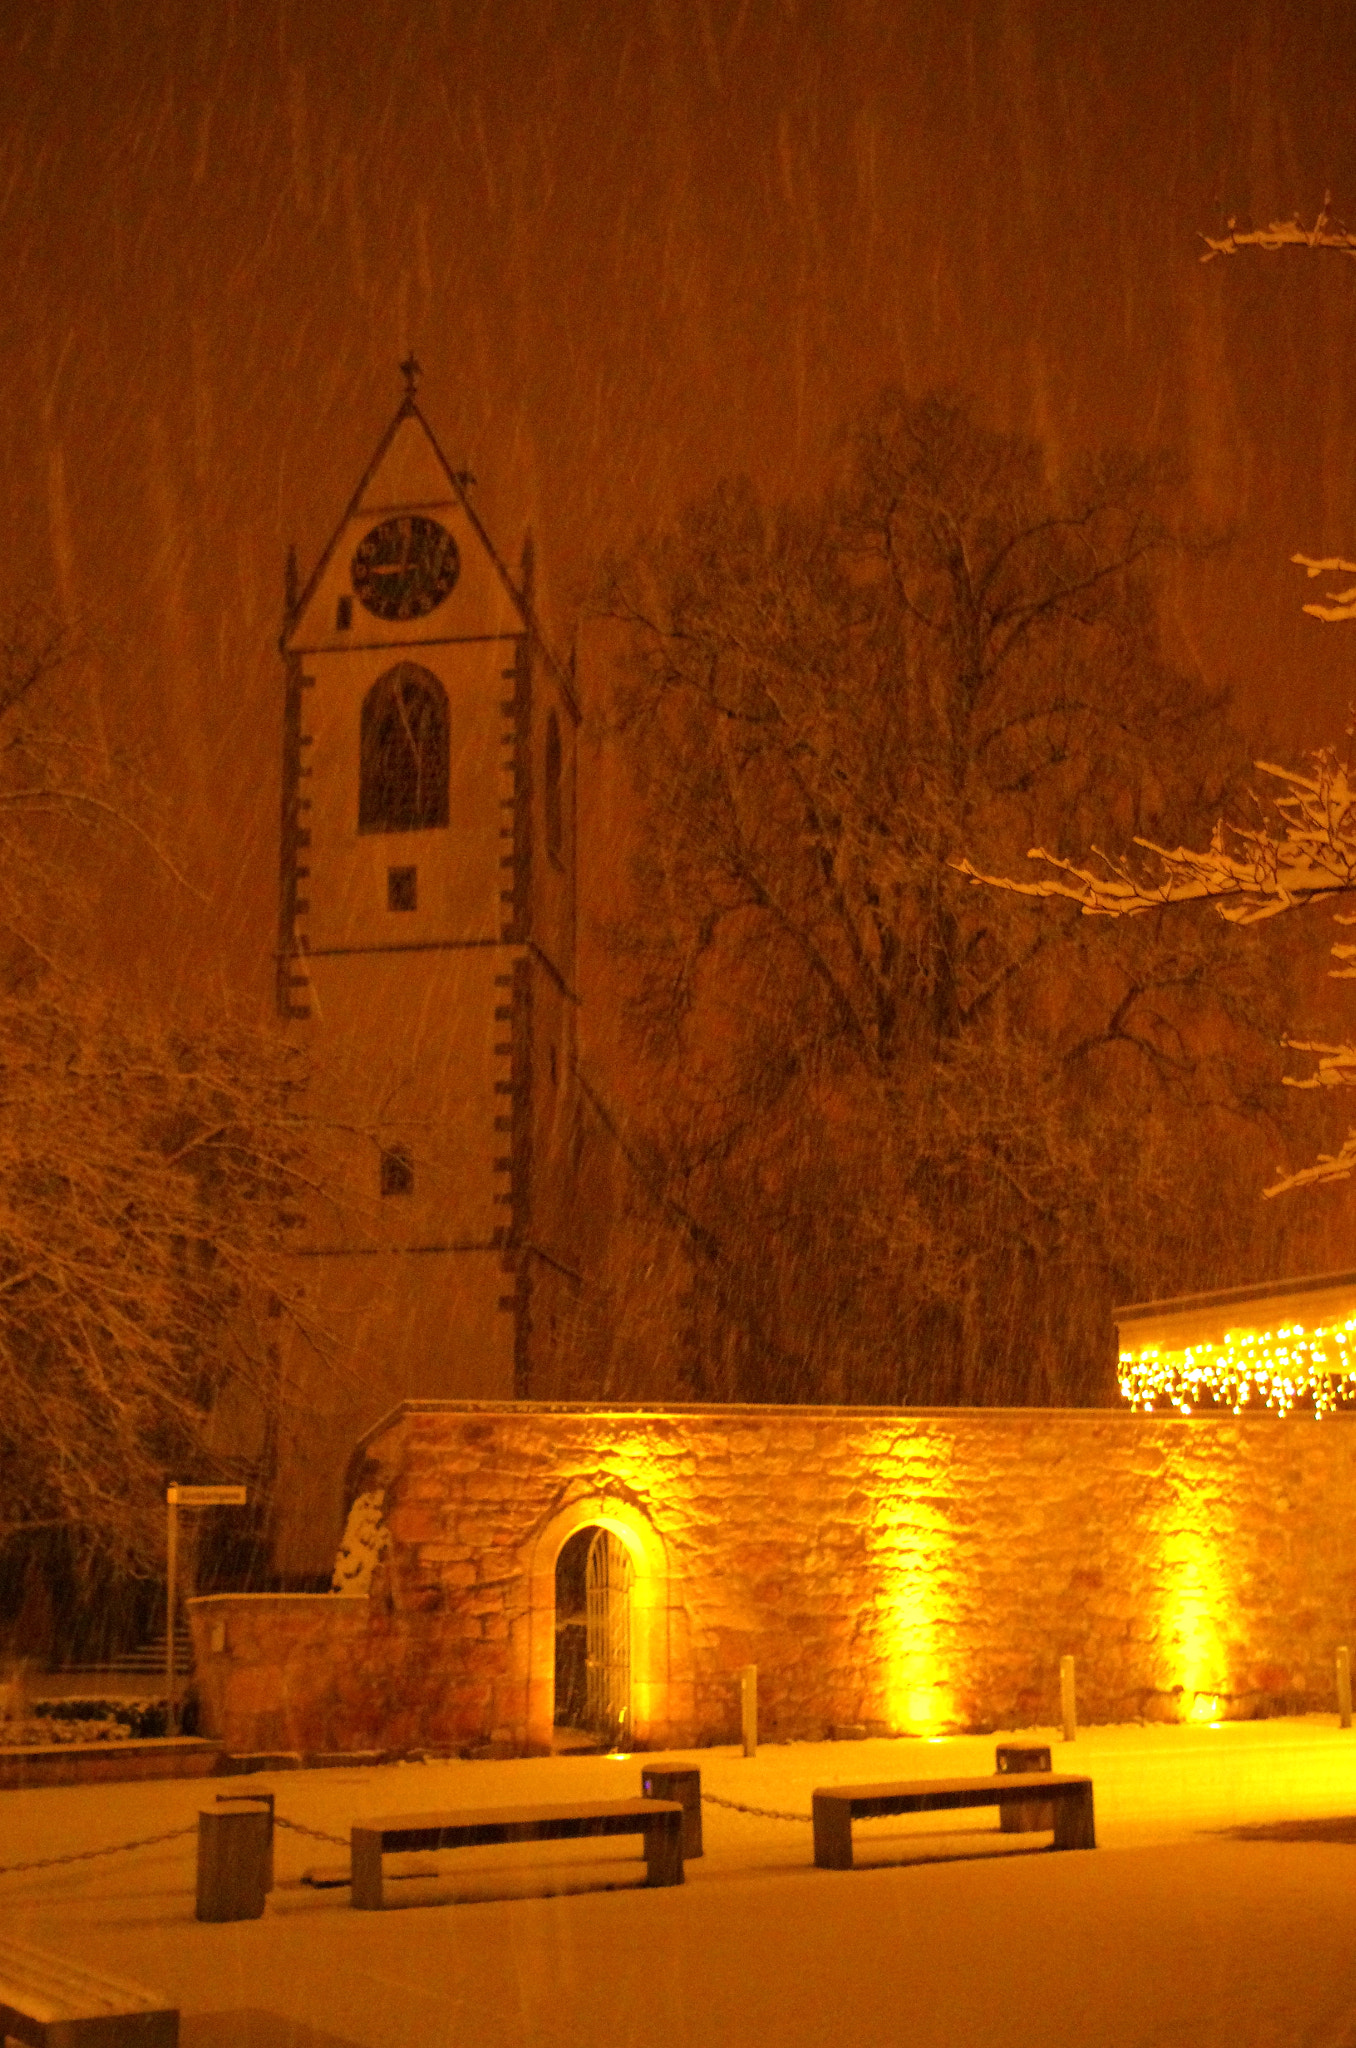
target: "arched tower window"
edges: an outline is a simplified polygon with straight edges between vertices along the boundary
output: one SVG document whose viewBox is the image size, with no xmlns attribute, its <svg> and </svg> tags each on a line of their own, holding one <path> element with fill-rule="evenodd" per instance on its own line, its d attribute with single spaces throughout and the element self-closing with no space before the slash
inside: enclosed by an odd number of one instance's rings
<svg viewBox="0 0 1356 2048">
<path fill-rule="evenodd" d="M 562 809 L 562 751 L 559 722 L 553 709 L 549 714 L 546 727 L 544 773 L 545 825 L 546 845 L 549 856 L 558 861 L 562 858 L 563 838 Z"/>
<path fill-rule="evenodd" d="M 449 728 L 446 694 L 436 676 L 415 664 L 401 663 L 379 678 L 366 695 L 361 710 L 359 830 L 363 832 L 395 832 L 444 827 L 448 824 Z"/>
</svg>

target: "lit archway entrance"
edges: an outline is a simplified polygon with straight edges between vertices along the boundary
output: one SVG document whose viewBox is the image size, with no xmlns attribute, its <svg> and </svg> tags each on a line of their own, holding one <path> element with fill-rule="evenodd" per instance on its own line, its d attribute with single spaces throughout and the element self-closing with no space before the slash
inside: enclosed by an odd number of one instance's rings
<svg viewBox="0 0 1356 2048">
<path fill-rule="evenodd" d="M 607 1598 L 599 1600 L 598 1628 L 606 1605 L 620 1636 L 613 1571 L 626 1578 L 627 1627 L 624 1639 L 630 1658 L 627 1746 L 670 1746 L 688 1737 L 692 1719 L 692 1686 L 688 1621 L 680 1593 L 671 1576 L 664 1543 L 647 1515 L 632 1501 L 613 1493 L 582 1489 L 539 1528 L 519 1551 L 527 1607 L 513 1629 L 527 1684 L 526 1727 L 529 1748 L 540 1755 L 558 1748 L 557 1725 L 569 1725 L 557 1708 L 557 1684 L 569 1675 L 563 1661 L 573 1655 L 585 1668 L 582 1693 L 587 1720 L 588 1560 L 595 1536 L 605 1532 L 612 1540 L 611 1552 L 594 1554 L 601 1573 L 604 1556 L 609 1558 Z M 565 1575 L 578 1574 L 558 1608 L 558 1566 L 576 1537 L 583 1556 L 565 1564 Z M 575 1618 L 575 1648 L 563 1651 L 557 1622 Z M 616 1645 L 602 1660 L 616 1672 Z M 605 1738 L 585 1736 L 585 1746 L 598 1747 Z"/>
<path fill-rule="evenodd" d="M 556 1566 L 555 1745 L 559 1748 L 603 1744 L 612 1747 L 624 1742 L 632 1726 L 632 1593 L 636 1576 L 630 1552 L 620 1536 L 607 1527 L 594 1525 L 581 1528 L 563 1544 Z"/>
</svg>

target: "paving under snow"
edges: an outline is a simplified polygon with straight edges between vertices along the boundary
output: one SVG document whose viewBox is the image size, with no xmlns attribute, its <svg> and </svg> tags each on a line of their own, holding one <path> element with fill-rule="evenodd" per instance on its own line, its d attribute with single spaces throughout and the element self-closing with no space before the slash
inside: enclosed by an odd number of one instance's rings
<svg viewBox="0 0 1356 2048">
<path fill-rule="evenodd" d="M 927 1815 L 857 1825 L 860 1869 L 819 1873 L 810 1862 L 809 1793 L 816 1784 L 992 1771 L 994 1738 L 770 1746 L 750 1760 L 727 1748 L 672 1757 L 701 1765 L 704 1792 L 808 1816 L 793 1822 L 704 1807 L 705 1853 L 680 1889 L 643 1891 L 639 1842 L 523 1845 L 404 1860 L 427 1872 L 388 1885 L 389 1911 L 355 1914 L 345 1889 L 313 1889 L 302 1872 L 343 1868 L 344 1849 L 282 1830 L 277 1839 L 277 1884 L 261 1921 L 208 1926 L 194 1919 L 194 1838 L 52 1870 L 0 1876 L 3 1931 L 143 1983 L 182 2005 L 182 2048 L 626 2048 L 802 2048 L 802 2044 L 944 2048 L 1125 2048 L 1190 2042 L 1192 2048 L 1356 2048 L 1356 1733 L 1317 1718 L 1209 1727 L 1087 1729 L 1071 1749 L 1041 1730 L 1014 1739 L 1052 1741 L 1055 1766 L 1094 1777 L 1099 1850 L 1052 1854 L 1045 1838 L 999 1835 L 994 1809 L 961 1815 L 944 1831 Z M 272 1786 L 281 1815 L 339 1836 L 361 1815 L 638 1793 L 640 1759 L 565 1758 L 496 1763 L 447 1763 L 0 1793 L 0 1865 L 189 1826 L 219 1791 Z"/>
</svg>

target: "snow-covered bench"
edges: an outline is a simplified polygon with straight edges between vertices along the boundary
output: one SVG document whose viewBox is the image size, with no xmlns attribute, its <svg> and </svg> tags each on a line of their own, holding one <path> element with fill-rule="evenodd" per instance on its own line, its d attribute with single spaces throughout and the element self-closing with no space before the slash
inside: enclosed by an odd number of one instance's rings
<svg viewBox="0 0 1356 2048">
<path fill-rule="evenodd" d="M 852 1824 L 855 1819 L 915 1812 L 935 1811 L 1029 1802 L 1036 1796 L 1052 1805 L 1055 1849 L 1095 1848 L 1092 1779 L 1080 1776 L 1015 1772 L 974 1778 L 928 1779 L 888 1784 L 826 1787 L 813 1791 L 814 1862 L 823 1869 L 853 1868 Z"/>
<path fill-rule="evenodd" d="M 505 1809 L 469 1810 L 384 1817 L 355 1824 L 351 1827 L 351 1903 L 356 1908 L 379 1909 L 383 1904 L 382 1857 L 391 1852 L 442 1850 L 490 1844 L 639 1834 L 643 1836 L 649 1886 L 665 1886 L 683 1883 L 683 1807 L 678 1802 L 641 1798 Z"/>
<path fill-rule="evenodd" d="M 7 2036 L 36 2048 L 177 2048 L 180 2014 L 155 1994 L 28 1945 L 0 1938 L 0 2040 Z"/>
</svg>

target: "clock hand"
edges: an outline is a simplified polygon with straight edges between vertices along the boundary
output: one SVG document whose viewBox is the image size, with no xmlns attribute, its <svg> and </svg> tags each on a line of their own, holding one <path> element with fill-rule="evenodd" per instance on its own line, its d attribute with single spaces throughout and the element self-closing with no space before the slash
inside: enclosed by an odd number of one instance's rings
<svg viewBox="0 0 1356 2048">
<path fill-rule="evenodd" d="M 410 534 L 406 529 L 399 533 L 400 551 L 398 559 L 373 562 L 371 573 L 375 576 L 404 579 L 408 575 L 409 560 Z"/>
</svg>

